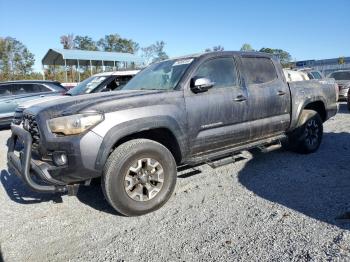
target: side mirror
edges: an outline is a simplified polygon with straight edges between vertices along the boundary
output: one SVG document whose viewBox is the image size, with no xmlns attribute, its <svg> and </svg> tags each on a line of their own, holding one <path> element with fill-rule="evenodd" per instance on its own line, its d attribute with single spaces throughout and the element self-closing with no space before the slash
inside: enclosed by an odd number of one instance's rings
<svg viewBox="0 0 350 262">
<path fill-rule="evenodd" d="M 196 93 L 205 92 L 207 91 L 215 85 L 215 83 L 210 81 L 210 79 L 202 77 L 196 77 L 191 80 L 191 88 L 192 92 Z"/>
</svg>

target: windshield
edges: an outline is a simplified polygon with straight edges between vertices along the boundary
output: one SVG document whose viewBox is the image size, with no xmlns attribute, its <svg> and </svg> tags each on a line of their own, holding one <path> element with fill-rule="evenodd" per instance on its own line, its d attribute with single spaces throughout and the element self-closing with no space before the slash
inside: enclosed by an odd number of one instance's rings
<svg viewBox="0 0 350 262">
<path fill-rule="evenodd" d="M 125 85 L 122 89 L 125 90 L 173 90 L 177 85 L 182 76 L 193 60 L 193 58 L 189 58 L 185 59 L 169 60 L 151 65 L 139 73 Z"/>
<path fill-rule="evenodd" d="M 345 71 L 347 72 L 335 72 L 330 75 L 330 78 L 334 78 L 336 80 L 350 80 L 350 71 Z"/>
<path fill-rule="evenodd" d="M 91 77 L 86 79 L 80 83 L 75 87 L 71 89 L 66 93 L 69 95 L 77 95 L 86 94 L 90 93 L 104 81 L 107 77 L 108 76 L 93 76 Z"/>
</svg>

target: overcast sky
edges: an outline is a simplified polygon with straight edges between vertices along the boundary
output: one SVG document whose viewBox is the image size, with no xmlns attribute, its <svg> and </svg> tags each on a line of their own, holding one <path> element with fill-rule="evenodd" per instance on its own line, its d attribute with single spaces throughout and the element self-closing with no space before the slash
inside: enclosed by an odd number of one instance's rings
<svg viewBox="0 0 350 262">
<path fill-rule="evenodd" d="M 270 0 L 256 1 L 252 0 L 244 1 L 192 1 L 188 0 L 160 1 L 136 1 L 88 0 L 84 1 L 62 0 L 49 1 L 31 0 L 0 0 L 0 37 L 11 36 L 23 42 L 35 56 L 36 60 L 35 69 L 39 70 L 41 66 L 41 60 L 49 48 L 61 48 L 59 40 L 61 35 L 71 33 L 75 35 L 87 35 L 97 40 L 107 34 L 117 33 L 126 38 L 130 38 L 139 43 L 141 47 L 149 45 L 158 40 L 164 40 L 166 44 L 166 52 L 171 56 L 175 56 L 200 52 L 206 48 L 221 44 L 227 50 L 237 50 L 245 43 L 250 43 L 255 50 L 263 47 L 280 48 L 287 51 L 297 60 L 331 58 L 342 56 L 350 56 L 350 1 L 346 0 L 292 1 L 276 1 Z"/>
</svg>

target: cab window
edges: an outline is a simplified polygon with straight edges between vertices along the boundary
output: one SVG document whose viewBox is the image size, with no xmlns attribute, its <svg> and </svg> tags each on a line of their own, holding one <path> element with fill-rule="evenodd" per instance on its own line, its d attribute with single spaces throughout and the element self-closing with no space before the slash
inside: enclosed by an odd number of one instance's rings
<svg viewBox="0 0 350 262">
<path fill-rule="evenodd" d="M 227 87 L 238 86 L 238 80 L 236 68 L 233 58 L 226 57 L 228 58 L 217 58 L 209 60 L 203 63 L 197 70 L 196 77 L 200 77 L 207 78 L 211 81 L 215 83 L 213 88 L 222 88 Z"/>
<path fill-rule="evenodd" d="M 246 77 L 247 79 L 246 80 L 248 84 L 261 84 L 270 82 L 276 79 L 277 79 L 277 75 L 275 67 L 270 58 L 262 57 L 242 57 L 242 62 L 245 72 Z"/>
</svg>

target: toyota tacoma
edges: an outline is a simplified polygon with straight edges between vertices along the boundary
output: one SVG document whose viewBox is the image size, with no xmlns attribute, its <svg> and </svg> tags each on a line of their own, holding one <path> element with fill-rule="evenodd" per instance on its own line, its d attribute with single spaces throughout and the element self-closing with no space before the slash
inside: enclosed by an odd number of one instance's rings
<svg viewBox="0 0 350 262">
<path fill-rule="evenodd" d="M 88 183 L 94 178 L 100 177 L 105 197 L 112 207 L 122 214 L 129 216 L 141 215 L 158 209 L 170 198 L 175 187 L 178 166 L 192 166 L 222 158 L 250 148 L 266 146 L 281 141 L 290 149 L 302 153 L 313 153 L 320 147 L 323 131 L 323 122 L 336 114 L 338 109 L 336 85 L 332 82 L 313 80 L 287 83 L 278 60 L 267 54 L 255 52 L 230 52 L 226 51 L 193 55 L 167 60 L 150 65 L 139 73 L 118 92 L 77 96 L 38 104 L 25 110 L 23 124 L 11 126 L 12 136 L 9 141 L 8 158 L 9 169 L 15 171 L 31 189 L 42 192 L 67 192 L 74 195 L 79 185 Z M 17 141 L 24 141 L 24 146 L 19 153 L 15 150 Z"/>
</svg>

